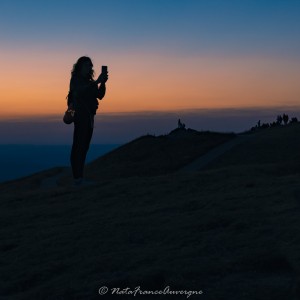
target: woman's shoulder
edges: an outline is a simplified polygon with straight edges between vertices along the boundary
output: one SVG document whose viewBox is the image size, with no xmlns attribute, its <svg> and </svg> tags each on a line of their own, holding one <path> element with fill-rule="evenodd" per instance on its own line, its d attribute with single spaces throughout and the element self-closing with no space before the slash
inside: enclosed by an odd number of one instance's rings
<svg viewBox="0 0 300 300">
<path fill-rule="evenodd" d="M 72 76 L 70 81 L 73 82 L 80 82 L 85 83 L 94 82 L 94 80 L 92 79 L 86 78 L 82 76 L 78 75 L 74 75 Z"/>
<path fill-rule="evenodd" d="M 87 83 L 86 79 L 81 76 L 75 75 L 73 75 L 70 80 L 70 86 L 73 87 L 74 87 L 86 84 Z"/>
<path fill-rule="evenodd" d="M 75 74 L 71 76 L 70 82 L 72 83 L 73 82 L 77 82 L 83 80 L 80 78 L 82 77 Z"/>
</svg>

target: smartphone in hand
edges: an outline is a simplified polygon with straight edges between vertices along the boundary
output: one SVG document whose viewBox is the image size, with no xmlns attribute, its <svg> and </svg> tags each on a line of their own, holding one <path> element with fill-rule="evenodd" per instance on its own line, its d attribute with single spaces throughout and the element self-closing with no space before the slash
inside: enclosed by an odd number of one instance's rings
<svg viewBox="0 0 300 300">
<path fill-rule="evenodd" d="M 107 66 L 102 66 L 102 74 L 106 74 L 108 71 Z"/>
</svg>

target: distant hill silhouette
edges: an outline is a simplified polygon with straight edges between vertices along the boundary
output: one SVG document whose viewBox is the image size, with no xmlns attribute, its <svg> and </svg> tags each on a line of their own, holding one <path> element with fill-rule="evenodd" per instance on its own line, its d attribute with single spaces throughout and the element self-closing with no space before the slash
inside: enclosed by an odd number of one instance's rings
<svg viewBox="0 0 300 300">
<path fill-rule="evenodd" d="M 84 299 L 132 299 L 133 295 L 118 295 L 114 297 L 109 293 L 111 288 L 129 288 L 133 291 L 138 285 L 143 290 L 162 290 L 169 285 L 170 290 L 203 291 L 203 296 L 192 295 L 188 299 L 241 299 L 252 300 L 269 299 L 299 299 L 300 244 L 299 239 L 300 217 L 300 159 L 300 127 L 298 123 L 251 133 L 251 138 L 229 150 L 204 169 L 197 172 L 183 172 L 180 166 L 234 136 L 208 132 L 182 131 L 176 130 L 165 136 L 145 136 L 137 139 L 92 162 L 86 174 L 98 182 L 96 186 L 74 189 L 67 185 L 66 176 L 59 187 L 43 190 L 39 185 L 44 179 L 61 173 L 62 169 L 56 168 L 22 179 L 0 185 L 1 263 L 0 298 L 17 300 Z M 166 296 L 137 295 L 136 299 L 182 299 L 187 297 Z M 106 285 L 109 290 L 107 295 L 99 296 L 98 289 Z"/>
</svg>

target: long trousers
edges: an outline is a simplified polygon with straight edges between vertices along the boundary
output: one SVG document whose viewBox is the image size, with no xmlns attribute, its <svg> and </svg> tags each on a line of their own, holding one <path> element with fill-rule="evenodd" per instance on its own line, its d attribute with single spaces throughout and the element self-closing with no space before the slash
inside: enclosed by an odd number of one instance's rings
<svg viewBox="0 0 300 300">
<path fill-rule="evenodd" d="M 73 177 L 75 179 L 79 178 L 83 178 L 84 172 L 84 166 L 86 158 L 93 132 L 93 125 L 90 118 L 94 118 L 86 114 L 79 114 L 75 119 L 74 126 L 73 141 L 70 160 L 72 169 Z"/>
</svg>

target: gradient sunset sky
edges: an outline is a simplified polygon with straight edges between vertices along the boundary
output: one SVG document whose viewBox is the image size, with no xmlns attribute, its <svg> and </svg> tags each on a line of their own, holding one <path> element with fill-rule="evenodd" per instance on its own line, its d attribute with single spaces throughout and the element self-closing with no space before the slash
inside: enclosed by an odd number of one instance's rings
<svg viewBox="0 0 300 300">
<path fill-rule="evenodd" d="M 61 114 L 66 107 L 65 99 L 68 89 L 72 66 L 80 56 L 87 55 L 92 58 L 97 76 L 102 65 L 108 65 L 110 78 L 107 84 L 108 92 L 100 107 L 103 112 L 170 111 L 184 109 L 246 107 L 296 106 L 300 105 L 300 1 L 296 0 L 140 0 L 78 1 L 55 0 L 49 1 L 26 0 L 0 0 L 0 52 L 0 97 L 1 105 L 0 116 L 4 118 L 12 116 L 46 114 Z"/>
</svg>

